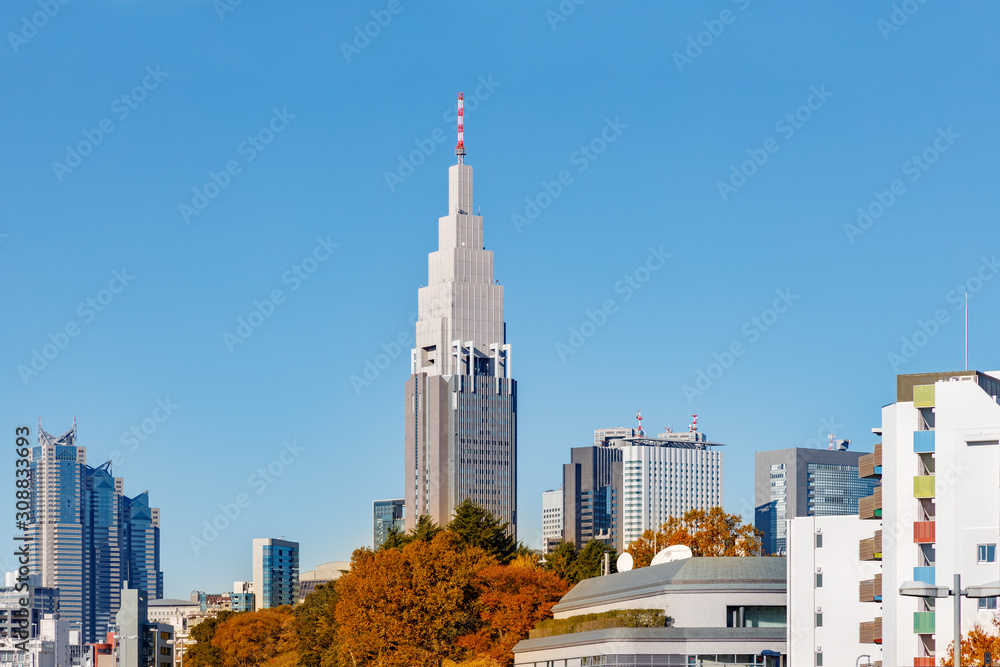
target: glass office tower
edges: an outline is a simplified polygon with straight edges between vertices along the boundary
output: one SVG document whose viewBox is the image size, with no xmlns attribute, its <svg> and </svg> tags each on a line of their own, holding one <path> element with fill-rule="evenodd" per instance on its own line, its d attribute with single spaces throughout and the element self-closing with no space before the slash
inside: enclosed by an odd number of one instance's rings
<svg viewBox="0 0 1000 667">
<path fill-rule="evenodd" d="M 255 538 L 253 542 L 253 592 L 257 610 L 294 604 L 298 601 L 299 585 L 299 544 L 295 542 L 271 538 Z"/>
<path fill-rule="evenodd" d="M 404 507 L 404 499 L 395 499 L 393 500 L 378 500 L 373 502 L 373 549 L 378 550 L 388 537 L 389 531 L 394 529 L 400 532 L 405 532 Z"/>
</svg>

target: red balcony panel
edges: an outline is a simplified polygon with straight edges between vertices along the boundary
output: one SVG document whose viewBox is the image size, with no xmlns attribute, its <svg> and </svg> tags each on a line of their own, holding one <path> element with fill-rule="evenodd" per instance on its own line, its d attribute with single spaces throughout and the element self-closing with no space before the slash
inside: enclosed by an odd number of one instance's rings
<svg viewBox="0 0 1000 667">
<path fill-rule="evenodd" d="M 935 521 L 921 521 L 913 523 L 914 537 L 914 543 L 920 544 L 935 543 Z"/>
<path fill-rule="evenodd" d="M 913 662 L 914 667 L 934 667 L 935 663 L 935 657 L 915 657 Z"/>
</svg>

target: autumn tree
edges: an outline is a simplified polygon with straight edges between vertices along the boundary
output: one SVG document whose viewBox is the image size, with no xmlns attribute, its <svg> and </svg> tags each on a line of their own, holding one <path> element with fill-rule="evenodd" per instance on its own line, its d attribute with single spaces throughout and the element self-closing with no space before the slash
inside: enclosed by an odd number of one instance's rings
<svg viewBox="0 0 1000 667">
<path fill-rule="evenodd" d="M 715 507 L 708 510 L 694 509 L 687 512 L 681 517 L 672 517 L 656 531 L 648 530 L 637 540 L 632 542 L 626 551 L 633 556 L 634 567 L 648 566 L 657 551 L 672 545 L 684 545 L 690 547 L 694 556 L 755 556 L 760 553 L 762 532 L 750 524 L 744 524 L 741 515 L 725 513 L 721 507 Z"/>
<path fill-rule="evenodd" d="M 337 663 L 337 626 L 335 612 L 339 597 L 336 588 L 336 582 L 329 582 L 320 586 L 307 596 L 303 603 L 293 609 L 295 617 L 298 640 L 299 666 L 304 667 L 334 667 Z"/>
<path fill-rule="evenodd" d="M 457 642 L 458 646 L 468 649 L 473 655 L 480 657 L 486 656 L 507 667 L 513 664 L 512 648 L 520 641 L 527 638 L 529 632 L 538 622 L 551 617 L 551 608 L 568 590 L 569 584 L 555 575 L 538 568 L 535 563 L 520 560 L 509 566 L 493 565 L 483 569 L 476 575 L 475 584 L 478 590 L 478 606 L 481 623 L 476 631 L 460 637 Z"/>
<path fill-rule="evenodd" d="M 974 665 L 983 665 L 985 651 L 990 651 L 995 660 L 1000 654 L 1000 633 L 990 633 L 980 623 L 976 623 L 973 628 L 961 639 L 961 664 L 965 666 Z M 949 644 L 947 657 L 942 660 L 941 664 L 950 667 L 954 665 L 954 642 Z M 1000 631 L 1000 616 L 994 615 L 991 621 L 995 630 Z"/>
<path fill-rule="evenodd" d="M 457 638 L 478 630 L 478 619 L 472 610 L 480 591 L 476 577 L 483 568 L 498 563 L 480 547 L 464 547 L 456 534 L 446 531 L 437 534 L 428 542 L 416 539 L 400 549 L 384 549 L 376 552 L 366 549 L 355 550 L 350 571 L 338 580 L 337 587 L 340 599 L 336 606 L 341 665 L 345 667 L 376 665 L 380 667 L 436 667 L 439 658 L 462 659 L 461 650 L 455 643 Z"/>
<path fill-rule="evenodd" d="M 236 614 L 219 624 L 211 641 L 212 645 L 220 650 L 222 667 L 254 667 L 295 649 L 297 645 L 295 626 L 295 619 L 290 607 L 278 607 Z"/>
<path fill-rule="evenodd" d="M 446 528 L 458 535 L 462 545 L 479 547 L 502 563 L 508 563 L 518 552 L 518 545 L 511 534 L 509 522 L 502 522 L 489 511 L 467 498 L 455 509 L 454 516 Z"/>
<path fill-rule="evenodd" d="M 184 658 L 189 667 L 219 667 L 222 663 L 222 655 L 220 650 L 211 643 L 220 624 L 228 619 L 235 612 L 225 611 L 220 611 L 215 618 L 207 618 L 191 628 L 190 637 L 195 640 L 194 644 L 189 645 L 184 653 Z"/>
</svg>

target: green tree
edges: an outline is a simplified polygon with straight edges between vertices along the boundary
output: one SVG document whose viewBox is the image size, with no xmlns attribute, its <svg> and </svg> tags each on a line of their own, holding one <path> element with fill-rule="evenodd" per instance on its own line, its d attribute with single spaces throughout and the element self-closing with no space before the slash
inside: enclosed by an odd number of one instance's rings
<svg viewBox="0 0 1000 667">
<path fill-rule="evenodd" d="M 391 548 L 396 549 L 401 548 L 407 544 L 412 539 L 403 532 L 394 527 L 387 530 L 387 537 L 378 550 L 387 549 Z"/>
<path fill-rule="evenodd" d="M 509 522 L 502 522 L 486 509 L 466 498 L 455 510 L 454 517 L 446 528 L 459 536 L 462 545 L 481 548 L 500 562 L 506 564 L 518 554 L 518 546 L 511 534 Z"/>
<path fill-rule="evenodd" d="M 219 625 L 235 614 L 234 612 L 226 611 L 220 611 L 216 617 L 206 619 L 191 628 L 189 636 L 197 642 L 188 646 L 184 656 L 185 661 L 189 667 L 220 667 L 222 663 L 222 652 L 211 644 Z"/>
<path fill-rule="evenodd" d="M 561 542 L 552 553 L 545 556 L 544 569 L 571 583 L 576 583 L 577 569 L 576 565 L 577 553 L 575 545 L 572 541 Z"/>
<path fill-rule="evenodd" d="M 336 636 L 338 627 L 335 616 L 335 611 L 339 598 L 335 581 L 321 585 L 305 599 L 302 604 L 293 609 L 298 637 L 299 665 L 303 667 L 328 667 L 336 664 L 337 656 L 337 647 Z"/>
<path fill-rule="evenodd" d="M 580 552 L 576 555 L 574 583 L 601 575 L 604 561 L 604 554 L 609 553 L 610 573 L 616 572 L 616 559 L 617 553 L 616 549 L 598 540 L 590 540 Z"/>
</svg>

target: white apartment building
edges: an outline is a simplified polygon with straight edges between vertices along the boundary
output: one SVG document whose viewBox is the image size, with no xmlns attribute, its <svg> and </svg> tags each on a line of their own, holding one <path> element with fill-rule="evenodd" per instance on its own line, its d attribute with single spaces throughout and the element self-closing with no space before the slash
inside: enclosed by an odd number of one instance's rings
<svg viewBox="0 0 1000 667">
<path fill-rule="evenodd" d="M 549 553 L 550 547 L 562 541 L 563 535 L 563 489 L 544 491 L 542 497 L 542 510 L 543 518 L 542 525 L 543 553 Z"/>
<path fill-rule="evenodd" d="M 723 505 L 723 453 L 710 448 L 718 443 L 710 443 L 702 434 L 698 440 L 686 433 L 682 439 L 676 434 L 664 434 L 659 438 L 630 438 L 622 442 L 623 461 L 622 504 L 621 512 L 624 548 L 640 537 L 645 530 L 658 528 L 672 516 L 679 517 L 691 509 L 707 509 Z"/>
<path fill-rule="evenodd" d="M 954 574 L 961 574 L 963 588 L 1000 580 L 997 552 L 1000 534 L 1000 372 L 957 371 L 953 372 L 897 376 L 897 402 L 882 408 L 882 427 L 872 430 L 883 438 L 869 462 L 859 461 L 860 476 L 881 476 L 882 485 L 872 497 L 859 501 L 859 515 L 873 525 L 868 538 L 860 543 L 861 559 L 881 560 L 883 597 L 880 614 L 875 608 L 860 629 L 862 642 L 882 643 L 882 665 L 938 665 L 953 640 L 953 599 L 904 597 L 897 592 L 902 583 L 915 580 L 951 588 Z M 990 620 L 997 610 L 995 599 L 961 598 L 962 632 L 968 632 L 977 621 L 989 629 Z"/>
<path fill-rule="evenodd" d="M 855 515 L 844 516 L 800 517 L 787 520 L 788 640 L 789 664 L 796 666 L 841 666 L 861 664 L 872 664 L 881 659 L 880 646 L 860 643 L 859 623 L 868 619 L 881 603 L 881 567 L 877 561 L 858 561 L 853 556 L 855 545 L 871 533 L 871 524 Z"/>
</svg>

